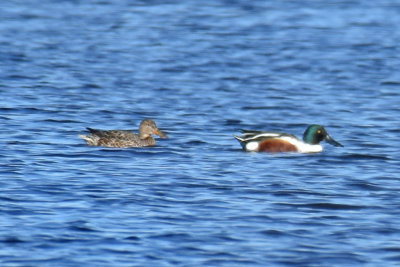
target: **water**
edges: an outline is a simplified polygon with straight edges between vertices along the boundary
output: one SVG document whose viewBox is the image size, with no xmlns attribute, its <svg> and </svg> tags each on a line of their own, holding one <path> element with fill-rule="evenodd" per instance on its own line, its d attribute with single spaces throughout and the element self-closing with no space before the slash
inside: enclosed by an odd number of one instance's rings
<svg viewBox="0 0 400 267">
<path fill-rule="evenodd" d="M 2 153 L 0 157 L 0 258 L 1 266 L 347 266 L 394 266 L 400 263 L 400 209 L 399 125 L 400 77 L 399 73 L 400 5 L 394 0 L 377 1 L 255 1 L 33 1 L 15 1 L 0 3 L 0 97 L 0 144 Z M 284 131 L 301 136 L 307 125 L 313 123 L 324 124 L 332 137 L 343 144 L 344 149 L 325 144 L 323 153 L 312 155 L 277 155 L 244 153 L 233 136 L 243 129 Z M 108 129 L 137 129 L 142 118 L 152 117 L 171 138 L 159 140 L 157 147 L 140 149 L 117 149 L 86 146 L 78 137 L 88 127 Z"/>
</svg>

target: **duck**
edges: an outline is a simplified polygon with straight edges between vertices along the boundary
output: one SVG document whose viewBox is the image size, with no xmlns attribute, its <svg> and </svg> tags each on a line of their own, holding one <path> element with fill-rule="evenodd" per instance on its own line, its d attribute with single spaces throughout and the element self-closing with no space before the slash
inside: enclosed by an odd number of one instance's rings
<svg viewBox="0 0 400 267">
<path fill-rule="evenodd" d="M 331 137 L 323 126 L 316 124 L 312 124 L 305 130 L 302 140 L 292 134 L 267 131 L 242 130 L 243 136 L 234 136 L 240 143 L 243 149 L 248 152 L 268 152 L 275 153 L 284 152 L 315 153 L 322 152 L 323 148 L 320 142 L 325 141 L 334 146 L 338 147 L 342 147 L 344 146 Z"/>
<path fill-rule="evenodd" d="M 115 148 L 142 147 L 148 147 L 156 145 L 156 141 L 152 135 L 157 135 L 161 138 L 168 138 L 168 136 L 159 129 L 153 119 L 144 119 L 141 123 L 139 127 L 139 134 L 134 133 L 128 130 L 102 130 L 90 128 L 88 126 L 87 130 L 91 133 L 87 135 L 79 135 L 79 137 L 86 141 L 87 145 L 92 146 L 117 147 Z"/>
</svg>

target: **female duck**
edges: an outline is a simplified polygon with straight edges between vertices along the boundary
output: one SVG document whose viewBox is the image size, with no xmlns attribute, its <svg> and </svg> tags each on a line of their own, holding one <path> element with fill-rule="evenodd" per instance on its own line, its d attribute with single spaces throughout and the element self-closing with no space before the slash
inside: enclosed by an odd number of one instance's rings
<svg viewBox="0 0 400 267">
<path fill-rule="evenodd" d="M 139 134 L 132 133 L 131 131 L 123 130 L 99 130 L 90 128 L 86 128 L 90 131 L 90 135 L 79 135 L 80 138 L 84 139 L 89 146 L 95 146 L 116 147 L 120 148 L 125 147 L 142 147 L 155 146 L 156 142 L 152 134 L 157 135 L 162 138 L 167 138 L 167 135 L 160 131 L 153 120 L 149 119 L 146 119 L 141 122 L 139 129 Z"/>
<path fill-rule="evenodd" d="M 243 131 L 243 136 L 234 136 L 241 144 L 245 151 L 256 152 L 288 152 L 311 153 L 321 152 L 324 148 L 319 143 L 324 140 L 333 145 L 339 147 L 344 147 L 340 143 L 331 138 L 323 126 L 319 125 L 310 125 L 303 134 L 303 141 L 291 134 L 265 131 Z"/>
</svg>

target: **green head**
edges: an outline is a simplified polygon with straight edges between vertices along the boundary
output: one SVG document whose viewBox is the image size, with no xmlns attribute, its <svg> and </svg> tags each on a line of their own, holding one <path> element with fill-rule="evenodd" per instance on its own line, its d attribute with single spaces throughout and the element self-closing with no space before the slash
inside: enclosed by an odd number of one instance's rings
<svg viewBox="0 0 400 267">
<path fill-rule="evenodd" d="M 304 142 L 310 144 L 315 145 L 320 143 L 320 142 L 324 140 L 333 145 L 343 147 L 340 143 L 336 141 L 331 137 L 329 135 L 323 126 L 319 125 L 310 125 L 306 130 L 304 133 L 303 138 Z"/>
</svg>

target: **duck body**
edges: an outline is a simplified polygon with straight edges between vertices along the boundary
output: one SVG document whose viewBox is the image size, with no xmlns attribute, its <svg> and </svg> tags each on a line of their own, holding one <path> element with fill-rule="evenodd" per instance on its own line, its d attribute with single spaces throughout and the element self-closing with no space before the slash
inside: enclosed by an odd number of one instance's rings
<svg viewBox="0 0 400 267">
<path fill-rule="evenodd" d="M 244 130 L 242 136 L 234 136 L 240 143 L 244 150 L 250 152 L 269 152 L 273 153 L 284 152 L 313 153 L 317 153 L 323 151 L 323 146 L 319 143 L 324 140 L 335 146 L 342 146 L 342 145 L 329 136 L 324 127 L 317 125 L 312 125 L 308 127 L 303 136 L 303 141 L 294 135 L 285 133 L 265 131 L 252 131 Z"/>
<path fill-rule="evenodd" d="M 80 137 L 85 140 L 88 145 L 91 146 L 120 147 L 118 148 L 127 147 L 136 147 L 155 146 L 156 142 L 153 136 L 149 136 L 148 138 L 144 139 L 140 139 L 139 135 L 127 130 L 102 130 L 90 128 L 88 126 L 87 130 L 91 133 L 88 135 L 81 135 Z"/>
<path fill-rule="evenodd" d="M 87 135 L 80 135 L 79 137 L 86 141 L 89 146 L 95 146 L 116 147 L 120 148 L 129 147 L 147 147 L 156 145 L 156 141 L 152 135 L 154 134 L 159 136 L 162 138 L 168 138 L 161 130 L 160 131 L 153 120 L 147 119 L 143 120 L 139 128 L 139 134 L 137 134 L 127 130 L 102 130 L 90 128 L 87 128 L 91 134 Z"/>
</svg>

